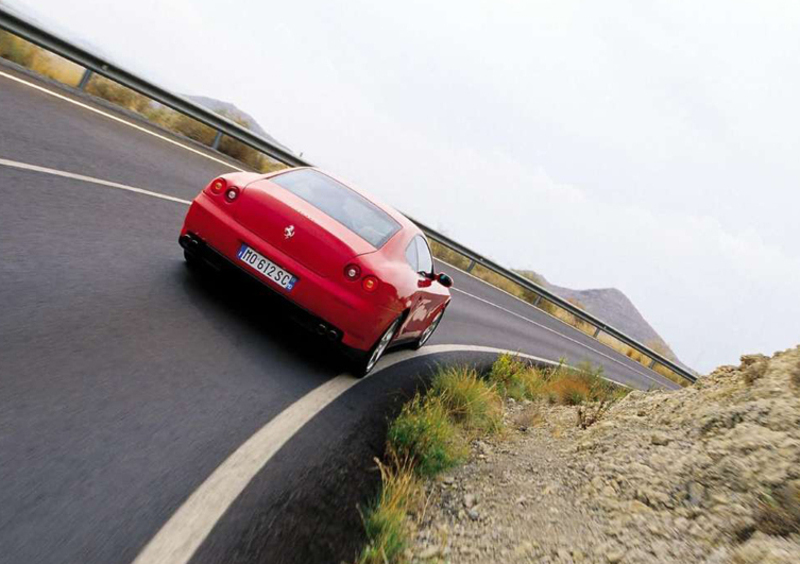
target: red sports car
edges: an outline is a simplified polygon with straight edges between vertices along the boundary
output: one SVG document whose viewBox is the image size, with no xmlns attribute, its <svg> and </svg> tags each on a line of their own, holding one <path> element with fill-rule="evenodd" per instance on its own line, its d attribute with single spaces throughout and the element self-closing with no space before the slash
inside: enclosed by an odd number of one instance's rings
<svg viewBox="0 0 800 564">
<path fill-rule="evenodd" d="M 402 214 L 315 168 L 296 168 L 265 175 L 253 173 L 231 173 L 215 179 L 192 201 L 179 238 L 187 263 L 221 268 L 231 263 L 293 303 L 303 324 L 341 344 L 352 360 L 357 376 L 370 372 L 388 347 L 401 343 L 422 347 L 436 329 L 450 300 L 451 278 L 444 273 L 436 274 L 428 243 L 420 229 Z"/>
</svg>

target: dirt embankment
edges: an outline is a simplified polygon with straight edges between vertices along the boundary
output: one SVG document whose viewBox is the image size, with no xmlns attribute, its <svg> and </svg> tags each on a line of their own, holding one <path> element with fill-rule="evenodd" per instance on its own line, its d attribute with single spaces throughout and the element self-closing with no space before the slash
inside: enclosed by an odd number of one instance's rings
<svg viewBox="0 0 800 564">
<path fill-rule="evenodd" d="M 675 392 L 633 392 L 614 405 L 586 430 L 577 427 L 577 407 L 550 406 L 543 402 L 506 402 L 505 417 L 513 431 L 504 436 L 473 442 L 469 463 L 426 484 L 428 503 L 416 521 L 413 545 L 405 554 L 413 561 L 486 562 L 708 563 L 741 564 L 761 562 L 800 564 L 800 347 L 767 358 L 759 355 L 743 357 L 740 367 L 723 366 L 691 387 Z"/>
</svg>

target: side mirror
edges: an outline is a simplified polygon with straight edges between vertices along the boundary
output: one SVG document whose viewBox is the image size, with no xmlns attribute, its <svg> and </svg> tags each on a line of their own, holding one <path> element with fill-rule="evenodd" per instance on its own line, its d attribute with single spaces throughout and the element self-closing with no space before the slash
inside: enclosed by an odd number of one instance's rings
<svg viewBox="0 0 800 564">
<path fill-rule="evenodd" d="M 449 288 L 453 286 L 453 279 L 448 275 L 444 273 L 439 273 L 437 277 L 438 282 L 445 287 Z"/>
</svg>

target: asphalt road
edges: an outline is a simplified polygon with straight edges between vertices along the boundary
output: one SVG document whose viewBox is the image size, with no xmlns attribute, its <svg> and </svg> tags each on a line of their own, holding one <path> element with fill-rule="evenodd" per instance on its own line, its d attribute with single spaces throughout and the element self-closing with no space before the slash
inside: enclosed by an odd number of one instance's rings
<svg viewBox="0 0 800 564">
<path fill-rule="evenodd" d="M 342 362 L 322 343 L 284 321 L 280 306 L 254 286 L 196 277 L 185 268 L 177 239 L 186 205 L 50 174 L 0 165 L 0 420 L 0 563 L 128 563 L 135 557 L 193 491 L 241 444 L 295 401 L 342 372 Z M 390 367 L 347 391 L 312 420 L 259 472 L 201 545 L 191 562 L 281 562 L 336 561 L 353 555 L 360 521 L 354 504 L 376 484 L 370 458 L 381 451 L 384 419 L 414 388 L 433 363 L 460 360 L 491 361 L 492 354 L 462 352 L 419 358 Z M 230 168 L 157 138 L 0 76 L 0 158 L 112 181 L 190 200 L 209 179 Z M 516 350 L 550 359 L 587 360 L 604 366 L 607 376 L 637 388 L 675 385 L 548 315 L 445 265 L 456 282 L 453 303 L 431 343 L 481 345 Z"/>
</svg>

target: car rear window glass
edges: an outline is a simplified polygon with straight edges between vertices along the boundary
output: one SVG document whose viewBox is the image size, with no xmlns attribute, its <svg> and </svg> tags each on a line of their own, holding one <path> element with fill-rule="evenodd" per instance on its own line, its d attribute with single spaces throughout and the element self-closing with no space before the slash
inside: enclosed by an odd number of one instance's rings
<svg viewBox="0 0 800 564">
<path fill-rule="evenodd" d="M 400 224 L 378 207 L 353 190 L 324 174 L 312 169 L 302 169 L 288 172 L 271 178 L 271 181 L 306 201 L 340 223 L 377 248 L 382 246 L 401 228 Z"/>
</svg>

